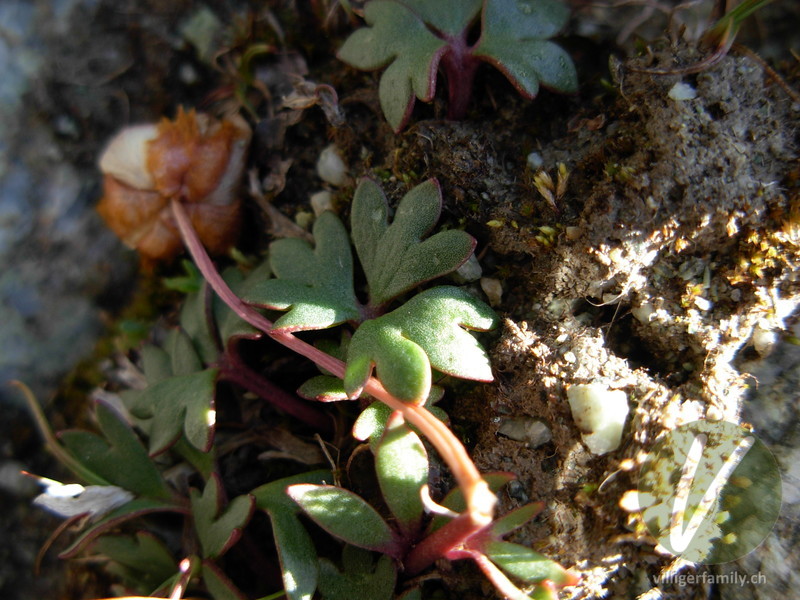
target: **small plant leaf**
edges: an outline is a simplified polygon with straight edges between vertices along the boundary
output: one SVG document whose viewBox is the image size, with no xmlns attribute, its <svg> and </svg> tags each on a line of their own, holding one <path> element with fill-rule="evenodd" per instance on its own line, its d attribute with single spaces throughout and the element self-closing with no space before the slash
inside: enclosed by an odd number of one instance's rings
<svg viewBox="0 0 800 600">
<path fill-rule="evenodd" d="M 285 591 L 290 600 L 311 600 L 317 587 L 318 575 L 318 567 L 317 554 L 310 536 L 296 515 L 299 510 L 298 506 L 286 493 L 287 486 L 302 483 L 319 484 L 332 479 L 331 471 L 319 470 L 274 481 L 254 489 L 251 493 L 256 499 L 257 508 L 267 511 L 272 523 L 273 534 L 280 561 Z"/>
<path fill-rule="evenodd" d="M 450 491 L 440 503 L 443 506 L 456 513 L 461 513 L 466 510 L 467 504 L 463 492 L 459 486 Z M 514 474 L 506 472 L 495 472 L 483 474 L 483 479 L 487 482 L 492 492 L 497 493 L 502 487 L 515 478 Z M 437 514 L 431 522 L 429 528 L 430 533 L 435 531 L 452 520 L 448 517 Z"/>
<path fill-rule="evenodd" d="M 433 34 L 419 16 L 402 3 L 389 0 L 375 0 L 367 4 L 364 15 L 368 27 L 357 30 L 348 39 L 338 53 L 339 59 L 361 70 L 375 70 L 390 64 L 381 78 L 379 86 L 379 96 L 384 115 L 394 130 L 398 131 L 403 127 L 411 112 L 415 96 L 426 103 L 433 98 L 438 64 L 447 43 Z"/>
<path fill-rule="evenodd" d="M 223 510 L 223 496 L 224 492 L 219 475 L 215 474 L 208 481 L 202 494 L 196 490 L 191 490 L 191 504 L 195 525 L 205 558 L 216 558 L 222 555 L 238 541 L 244 527 L 252 516 L 255 506 L 255 498 L 251 495 L 235 497 Z"/>
<path fill-rule="evenodd" d="M 113 409 L 99 401 L 95 411 L 102 436 L 86 431 L 63 431 L 59 436 L 63 444 L 82 464 L 107 481 L 141 496 L 164 499 L 169 499 L 171 495 L 158 470 L 134 432 Z"/>
<path fill-rule="evenodd" d="M 333 376 L 327 375 L 320 375 L 311 378 L 301 385 L 297 391 L 298 395 L 306 399 L 325 402 L 342 401 L 348 399 L 348 395 L 344 388 L 344 384 L 342 380 Z"/>
<path fill-rule="evenodd" d="M 512 511 L 495 520 L 492 524 L 491 529 L 492 535 L 498 538 L 507 534 L 520 527 L 529 521 L 534 518 L 544 510 L 545 506 L 544 502 L 537 502 L 527 504 Z"/>
<path fill-rule="evenodd" d="M 214 600 L 246 600 L 247 596 L 245 596 L 225 574 L 219 567 L 209 560 L 204 560 L 202 564 L 202 578 L 209 592 Z"/>
<path fill-rule="evenodd" d="M 181 310 L 180 321 L 182 329 L 187 333 L 203 363 L 207 365 L 214 363 L 224 349 L 225 345 L 233 343 L 242 338 L 253 339 L 259 337 L 263 334 L 244 321 L 222 302 L 216 294 L 211 293 L 206 282 L 198 292 L 188 295 Z M 223 279 L 234 292 L 241 290 L 245 279 L 243 274 L 238 268 L 228 268 L 223 273 Z M 267 260 L 250 274 L 259 278 L 268 278 L 270 273 Z M 214 323 L 208 322 L 210 317 Z"/>
<path fill-rule="evenodd" d="M 383 497 L 403 533 L 412 534 L 419 530 L 424 509 L 420 493 L 422 486 L 428 482 L 429 464 L 427 454 L 420 438 L 403 422 L 387 428 L 377 450 L 375 461 L 375 468 Z"/>
<path fill-rule="evenodd" d="M 381 552 L 399 558 L 399 546 L 393 532 L 387 523 L 373 508 L 357 495 L 347 490 L 328 485 L 299 484 L 290 486 L 287 491 L 289 495 L 303 510 L 307 515 L 330 534 L 358 547 Z"/>
<path fill-rule="evenodd" d="M 442 200 L 440 187 L 435 180 L 429 180 L 413 188 L 401 200 L 391 225 L 387 222 L 388 204 L 381 188 L 373 180 L 365 179 L 358 186 L 352 203 L 351 227 L 354 244 L 367 278 L 371 306 L 382 306 L 390 300 L 420 284 L 455 270 L 469 258 L 475 248 L 475 240 L 467 233 L 457 230 L 439 232 L 422 242 L 440 218 Z"/>
<path fill-rule="evenodd" d="M 198 353 L 191 339 L 187 333 L 180 329 L 173 329 L 170 333 L 166 343 L 167 350 L 171 358 L 171 371 L 173 376 L 180 376 L 189 375 L 202 370 L 204 366 Z"/>
<path fill-rule="evenodd" d="M 275 328 L 292 331 L 328 328 L 347 321 L 360 319 L 360 312 L 353 288 L 353 271 L 352 256 L 348 235 L 339 218 L 333 212 L 324 212 L 315 222 L 313 232 L 316 244 L 314 250 L 306 241 L 295 238 L 287 238 L 273 242 L 270 247 L 270 265 L 277 279 L 248 280 L 242 292 L 242 299 L 259 306 L 288 311 L 275 322 Z"/>
<path fill-rule="evenodd" d="M 333 563 L 325 559 L 320 559 L 320 575 L 319 590 L 325 600 L 351 600 L 358 598 L 373 600 L 390 600 L 393 596 L 397 573 L 395 565 L 391 558 L 385 555 L 379 557 L 375 564 L 370 553 L 364 550 L 348 545 L 343 548 L 343 570 L 339 571 Z"/>
<path fill-rule="evenodd" d="M 398 600 L 422 600 L 421 590 L 418 586 L 414 588 L 409 590 L 398 597 Z"/>
<path fill-rule="evenodd" d="M 556 34 L 565 24 L 569 16 L 569 8 L 558 0 L 488 0 L 485 4 L 482 19 L 483 23 L 481 39 L 471 54 L 492 64 L 504 73 L 523 95 L 532 98 L 538 93 L 540 83 L 552 89 L 562 92 L 573 92 L 577 90 L 577 76 L 573 62 L 567 53 L 557 45 L 546 40 Z"/>
<path fill-rule="evenodd" d="M 458 36 L 466 29 L 479 13 L 484 0 L 460 0 L 456 2 L 431 2 L 427 0 L 401 0 L 427 24 L 437 31 L 450 36 Z"/>
<path fill-rule="evenodd" d="M 180 315 L 180 324 L 182 328 L 192 340 L 202 362 L 207 365 L 215 361 L 219 355 L 221 348 L 214 332 L 210 330 L 208 303 L 213 301 L 211 295 L 207 293 L 207 284 L 204 284 L 198 291 L 187 296 L 182 305 Z"/>
<path fill-rule="evenodd" d="M 358 397 L 374 367 L 380 380 L 389 392 L 399 399 L 420 403 L 428 396 L 431 384 L 431 366 L 444 373 L 471 380 L 489 381 L 493 378 L 488 356 L 477 340 L 463 328 L 485 331 L 496 326 L 496 315 L 489 306 L 459 288 L 444 286 L 422 292 L 397 309 L 376 319 L 363 323 L 353 336 L 348 351 L 347 368 L 344 381 L 349 397 Z"/>
<path fill-rule="evenodd" d="M 382 437 L 388 420 L 393 411 L 390 407 L 376 400 L 361 412 L 353 427 L 353 438 L 363 441 L 368 439 L 373 452 L 377 450 L 378 445 Z M 443 397 L 445 391 L 442 387 L 433 385 L 424 406 L 441 421 L 447 422 L 448 418 L 446 413 L 441 409 L 433 405 Z"/>
<path fill-rule="evenodd" d="M 527 583 L 538 583 L 545 580 L 550 580 L 557 584 L 565 584 L 571 580 L 565 569 L 557 563 L 525 546 L 503 541 L 493 541 L 488 543 L 484 549 L 485 553 L 492 561 L 509 574 Z"/>
<path fill-rule="evenodd" d="M 172 277 L 164 278 L 163 283 L 165 288 L 187 294 L 193 294 L 200 290 L 204 282 L 204 280 L 200 272 L 191 260 L 183 259 L 181 265 L 185 274 Z"/>
<path fill-rule="evenodd" d="M 177 562 L 162 541 L 148 531 L 138 531 L 135 536 L 119 535 L 104 535 L 97 539 L 93 546 L 93 551 L 107 557 L 116 564 L 107 568 L 111 573 L 121 577 L 125 584 L 145 594 L 151 593 L 157 589 L 178 570 Z"/>
<path fill-rule="evenodd" d="M 155 384 L 167 379 L 173 375 L 171 358 L 167 351 L 159 347 L 152 345 L 145 345 L 141 351 L 141 355 L 142 369 L 147 380 L 150 385 Z"/>
<path fill-rule="evenodd" d="M 100 536 L 113 530 L 122 524 L 136 518 L 158 512 L 186 513 L 187 509 L 161 500 L 137 498 L 113 510 L 82 533 L 80 537 L 72 543 L 69 547 L 59 554 L 59 558 L 73 558 L 89 544 Z"/>
<path fill-rule="evenodd" d="M 318 573 L 317 553 L 311 538 L 303 525 L 294 513 L 270 512 L 273 534 L 281 566 L 284 589 L 290 600 L 311 600 L 317 587 Z"/>
<path fill-rule="evenodd" d="M 169 378 L 146 388 L 138 397 L 132 412 L 140 418 L 152 417 L 148 423 L 151 455 L 156 455 L 164 451 L 176 442 L 183 431 L 188 441 L 196 448 L 204 452 L 210 449 L 214 430 L 213 412 L 216 381 L 218 373 L 217 369 L 207 369 L 199 372 Z"/>
</svg>

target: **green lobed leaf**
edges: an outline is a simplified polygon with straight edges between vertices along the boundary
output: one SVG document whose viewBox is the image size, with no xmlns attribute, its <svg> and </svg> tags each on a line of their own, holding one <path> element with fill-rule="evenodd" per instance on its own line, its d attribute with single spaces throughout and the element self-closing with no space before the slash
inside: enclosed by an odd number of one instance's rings
<svg viewBox="0 0 800 600">
<path fill-rule="evenodd" d="M 187 333 L 180 329 L 173 329 L 167 338 L 166 347 L 171 359 L 171 371 L 173 376 L 178 376 L 189 375 L 202 370 L 204 366 L 198 353 L 191 339 Z"/>
<path fill-rule="evenodd" d="M 148 594 L 159 588 L 162 583 L 178 571 L 178 564 L 164 543 L 150 532 L 140 531 L 133 536 L 123 535 L 105 535 L 98 538 L 93 546 L 93 551 L 105 556 L 117 564 L 117 568 L 108 570 L 122 577 L 124 582 L 129 586 L 143 593 Z"/>
<path fill-rule="evenodd" d="M 378 378 L 392 395 L 402 400 L 420 402 L 428 396 L 431 384 L 431 366 L 444 373 L 466 379 L 490 382 L 493 378 L 488 356 L 477 340 L 463 328 L 484 331 L 496 327 L 497 317 L 489 306 L 459 288 L 442 286 L 422 292 L 394 311 L 364 323 L 354 334 L 349 347 L 344 384 L 349 397 L 358 397 L 374 366 Z"/>
<path fill-rule="evenodd" d="M 351 600 L 355 599 L 384 600 L 390 600 L 393 596 L 397 573 L 395 564 L 387 555 L 380 556 L 375 563 L 370 553 L 364 550 L 349 545 L 344 547 L 342 560 L 344 569 L 340 572 L 333 563 L 326 559 L 320 559 L 320 574 L 319 589 L 324 600 Z"/>
<path fill-rule="evenodd" d="M 109 482 L 141 496 L 164 499 L 169 499 L 171 494 L 155 465 L 137 436 L 115 411 L 104 403 L 98 401 L 95 412 L 102 436 L 86 431 L 75 430 L 62 432 L 59 437 L 64 445 L 75 458 L 90 470 Z"/>
<path fill-rule="evenodd" d="M 216 459 L 217 449 L 213 443 L 211 447 L 207 452 L 198 449 L 188 442 L 185 436 L 179 436 L 172 450 L 198 472 L 204 480 L 208 480 L 217 467 Z"/>
<path fill-rule="evenodd" d="M 564 50 L 555 44 L 546 40 L 563 28 L 569 16 L 569 8 L 558 0 L 486 0 L 482 18 L 482 34 L 479 42 L 472 52 L 473 56 L 487 61 L 502 71 L 522 94 L 532 99 L 538 92 L 540 83 L 552 89 L 562 92 L 575 92 L 577 88 L 577 74 L 572 60 Z"/>
<path fill-rule="evenodd" d="M 379 86 L 379 97 L 384 114 L 394 130 L 399 131 L 407 120 L 413 107 L 414 96 L 428 103 L 434 96 L 438 64 L 447 43 L 433 34 L 420 17 L 402 3 L 389 0 L 374 0 L 365 6 L 365 19 L 368 26 L 355 31 L 346 41 L 337 54 L 340 59 L 354 67 L 364 70 L 375 70 L 390 64 L 381 78 Z"/>
<path fill-rule="evenodd" d="M 223 344 L 230 344 L 232 340 L 237 340 L 241 338 L 250 339 L 260 338 L 263 333 L 242 319 L 221 300 L 218 295 L 213 294 L 213 313 L 219 329 L 219 334 Z M 266 259 L 245 277 L 239 269 L 229 268 L 223 274 L 223 278 L 229 286 L 237 295 L 252 281 L 262 281 L 270 277 L 272 272 L 270 262 Z"/>
<path fill-rule="evenodd" d="M 245 596 L 225 574 L 219 567 L 209 560 L 204 560 L 202 564 L 202 578 L 209 592 L 214 600 L 246 600 L 247 596 Z"/>
<path fill-rule="evenodd" d="M 203 364 L 208 365 L 215 362 L 224 346 L 241 338 L 253 339 L 262 336 L 260 332 L 240 318 L 215 294 L 210 289 L 206 282 L 197 293 L 190 294 L 185 300 L 181 309 L 180 320 L 181 327 L 189 336 Z M 222 274 L 224 280 L 235 294 L 243 287 L 245 276 L 239 269 L 232 267 L 225 270 Z M 268 261 L 265 261 L 249 275 L 258 278 L 268 278 L 270 273 Z M 209 317 L 213 318 L 213 326 L 209 322 Z"/>
<path fill-rule="evenodd" d="M 383 434 L 388 420 L 393 411 L 389 406 L 379 401 L 375 401 L 362 411 L 354 424 L 352 432 L 354 438 L 363 441 L 368 439 L 373 452 L 377 450 L 377 446 Z M 447 422 L 448 418 L 446 413 L 441 409 L 433 405 L 444 396 L 444 389 L 439 386 L 433 385 L 424 406 L 441 421 Z"/>
<path fill-rule="evenodd" d="M 393 531 L 376 510 L 355 494 L 347 490 L 328 485 L 299 484 L 290 486 L 287 490 L 288 494 L 303 510 L 307 515 L 330 534 L 358 547 L 381 552 L 399 558 L 399 548 Z"/>
<path fill-rule="evenodd" d="M 180 325 L 192 341 L 202 362 L 207 365 L 212 363 L 218 358 L 220 351 L 215 332 L 211 331 L 208 319 L 209 315 L 208 304 L 216 294 L 208 294 L 209 289 L 205 283 L 196 293 L 189 294 L 184 300 L 180 313 Z"/>
<path fill-rule="evenodd" d="M 187 294 L 195 293 L 202 287 L 204 280 L 199 270 L 190 259 L 182 259 L 181 264 L 185 274 L 172 277 L 164 278 L 163 283 L 165 288 Z"/>
<path fill-rule="evenodd" d="M 405 592 L 400 596 L 399 596 L 398 600 L 422 600 L 422 595 L 421 590 L 418 586 Z"/>
<path fill-rule="evenodd" d="M 294 513 L 270 512 L 273 534 L 281 566 L 284 589 L 290 600 L 311 600 L 317 587 L 318 579 L 318 570 L 317 553 L 311 538 L 303 525 Z"/>
<path fill-rule="evenodd" d="M 296 513 L 299 509 L 298 504 L 288 495 L 287 488 L 292 485 L 299 484 L 322 484 L 333 479 L 332 471 L 325 469 L 320 469 L 276 480 L 253 489 L 250 493 L 256 500 L 257 507 L 270 513 L 277 512 L 283 512 Z"/>
<path fill-rule="evenodd" d="M 247 302 L 273 309 L 289 311 L 275 322 L 275 328 L 292 331 L 327 328 L 351 320 L 358 320 L 360 316 L 359 306 L 353 288 L 353 273 L 352 256 L 348 234 L 338 217 L 331 212 L 324 212 L 315 222 L 313 232 L 316 245 L 314 249 L 304 240 L 290 237 L 273 242 L 270 247 L 270 265 L 277 279 L 248 279 L 242 291 L 242 298 Z"/>
<path fill-rule="evenodd" d="M 545 580 L 550 580 L 557 584 L 564 584 L 569 580 L 565 569 L 557 563 L 535 551 L 522 545 L 501 541 L 490 541 L 484 549 L 486 554 L 492 561 L 509 574 L 527 583 L 538 583 Z"/>
<path fill-rule="evenodd" d="M 440 232 L 423 241 L 440 217 L 442 200 L 438 181 L 431 179 L 413 188 L 401 200 L 391 225 L 388 224 L 388 205 L 380 185 L 366 178 L 358 186 L 352 202 L 351 225 L 353 241 L 367 278 L 371 306 L 382 306 L 390 300 L 420 284 L 455 270 L 469 258 L 475 248 L 475 240 L 466 232 L 454 230 Z"/>
<path fill-rule="evenodd" d="M 545 506 L 544 502 L 534 502 L 515 509 L 504 515 L 493 522 L 491 528 L 492 535 L 498 538 L 509 533 L 525 524 L 543 511 Z"/>
<path fill-rule="evenodd" d="M 214 473 L 208 481 L 202 494 L 194 489 L 190 492 L 192 511 L 196 530 L 201 543 L 204 558 L 216 558 L 222 555 L 238 541 L 244 527 L 252 516 L 255 506 L 255 498 L 251 495 L 235 497 L 223 510 L 223 496 L 224 492 L 220 478 Z"/>
<path fill-rule="evenodd" d="M 456 513 L 461 513 L 465 511 L 467 507 L 466 500 L 460 487 L 456 487 L 450 491 L 440 503 L 443 506 Z M 514 474 L 506 472 L 491 472 L 483 475 L 483 479 L 487 482 L 491 491 L 496 493 L 505 485 L 510 481 L 516 478 Z M 429 530 L 431 533 L 440 528 L 451 520 L 448 516 L 436 515 L 429 525 Z"/>
<path fill-rule="evenodd" d="M 317 587 L 318 575 L 318 567 L 317 554 L 310 536 L 296 515 L 299 507 L 286 493 L 287 486 L 300 483 L 311 483 L 318 484 L 333 478 L 329 470 L 318 470 L 274 481 L 254 489 L 251 493 L 256 499 L 257 508 L 267 511 L 271 520 L 274 539 L 280 561 L 285 592 L 291 600 L 311 600 Z"/>
<path fill-rule="evenodd" d="M 342 380 L 334 376 L 326 375 L 319 375 L 312 378 L 303 383 L 297 391 L 298 395 L 305 399 L 326 402 L 341 401 L 348 400 L 348 395 L 344 388 L 344 384 Z"/>
<path fill-rule="evenodd" d="M 196 448 L 202 451 L 208 451 L 211 446 L 214 426 L 213 411 L 216 382 L 218 373 L 217 369 L 208 369 L 191 374 L 172 377 L 150 386 L 139 394 L 136 405 L 131 411 L 141 418 L 152 416 L 149 422 L 150 452 L 153 455 L 159 454 L 174 444 L 183 432 L 190 443 Z"/>
<path fill-rule="evenodd" d="M 141 355 L 142 369 L 147 380 L 150 385 L 154 384 L 167 379 L 173 375 L 171 358 L 167 351 L 159 347 L 152 345 L 145 345 L 141 351 Z"/>
<path fill-rule="evenodd" d="M 421 524 L 424 508 L 420 494 L 421 487 L 428 482 L 429 464 L 427 454 L 423 444 L 419 437 L 403 422 L 387 428 L 378 446 L 375 459 L 375 467 L 380 488 L 385 501 L 403 533 L 410 534 L 417 532 Z"/>
<path fill-rule="evenodd" d="M 455 37 L 461 35 L 470 24 L 477 17 L 483 3 L 483 0 L 460 0 L 456 2 L 421 0 L 401 0 L 404 4 L 421 18 L 427 25 L 444 34 Z"/>
<path fill-rule="evenodd" d="M 137 498 L 109 512 L 101 519 L 92 525 L 86 530 L 66 549 L 59 554 L 59 558 L 73 558 L 89 544 L 101 536 L 117 528 L 122 524 L 133 519 L 146 515 L 161 512 L 186 513 L 186 509 L 169 502 L 153 499 Z"/>
</svg>

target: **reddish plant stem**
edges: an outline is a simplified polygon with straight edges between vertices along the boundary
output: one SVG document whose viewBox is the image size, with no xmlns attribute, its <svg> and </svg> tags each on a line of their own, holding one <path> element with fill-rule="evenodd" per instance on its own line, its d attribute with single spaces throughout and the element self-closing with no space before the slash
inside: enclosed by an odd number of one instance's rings
<svg viewBox="0 0 800 600">
<path fill-rule="evenodd" d="M 330 417 L 305 401 L 288 393 L 246 365 L 234 350 L 230 350 L 223 354 L 221 359 L 217 365 L 220 370 L 220 379 L 234 383 L 268 401 L 274 406 L 288 414 L 321 431 L 332 431 L 332 422 Z"/>
<path fill-rule="evenodd" d="M 472 95 L 472 90 L 477 69 L 481 62 L 470 54 L 470 49 L 467 44 L 466 31 L 457 37 L 447 38 L 448 47 L 441 60 L 441 66 L 447 79 L 448 93 L 448 118 L 454 120 L 464 120 Z"/>
<path fill-rule="evenodd" d="M 370 377 L 363 389 L 366 393 L 383 402 L 393 409 L 401 412 L 405 420 L 416 426 L 431 442 L 451 469 L 467 500 L 467 512 L 465 517 L 470 522 L 474 532 L 492 521 L 496 499 L 472 461 L 463 445 L 448 427 L 423 407 L 403 402 L 390 394 L 376 378 Z M 196 265 L 212 288 L 229 307 L 241 318 L 286 347 L 311 360 L 318 366 L 341 378 L 345 376 L 345 363 L 327 354 L 287 332 L 273 329 L 273 323 L 233 293 L 214 266 L 195 231 L 185 210 L 178 200 L 173 199 L 171 207 L 183 240 Z"/>
<path fill-rule="evenodd" d="M 465 542 L 477 532 L 474 524 L 467 513 L 463 513 L 446 524 L 424 539 L 411 550 L 403 562 L 405 572 L 410 576 L 415 576 L 438 559 L 462 546 Z"/>
<path fill-rule="evenodd" d="M 484 574 L 501 594 L 508 600 L 530 600 L 530 596 L 521 590 L 496 566 L 491 562 L 487 556 L 480 552 L 473 550 L 465 550 L 467 551 L 458 552 L 450 558 L 454 560 L 461 558 L 470 558 L 475 561 Z M 557 596 L 552 582 L 545 581 L 538 584 L 546 590 L 552 600 L 557 600 Z"/>
</svg>

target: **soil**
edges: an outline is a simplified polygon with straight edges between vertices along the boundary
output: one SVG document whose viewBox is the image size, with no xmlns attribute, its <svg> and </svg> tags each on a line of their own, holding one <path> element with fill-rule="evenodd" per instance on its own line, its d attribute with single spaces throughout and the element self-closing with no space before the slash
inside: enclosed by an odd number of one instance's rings
<svg viewBox="0 0 800 600">
<path fill-rule="evenodd" d="M 58 36 L 50 42 L 61 62 L 47 70 L 32 99 L 50 123 L 79 122 L 77 135 L 57 137 L 61 153 L 80 157 L 83 173 L 109 133 L 121 125 L 173 114 L 179 104 L 217 111 L 232 106 L 232 73 L 215 70 L 205 44 L 234 54 L 256 39 L 278 40 L 271 18 L 282 25 L 291 58 L 265 57 L 255 75 L 270 92 L 267 97 L 249 89 L 257 120 L 250 166 L 263 203 L 251 202 L 243 252 L 258 253 L 287 222 L 307 226 L 313 192 L 329 188 L 335 208 L 345 217 L 356 181 L 364 175 L 378 178 L 393 203 L 411 186 L 435 176 L 444 191 L 443 225 L 467 229 L 477 240 L 484 287 L 501 285 L 489 299 L 503 320 L 500 330 L 484 337 L 497 379 L 489 385 L 454 385 L 443 404 L 482 472 L 509 471 L 517 477 L 501 496 L 500 512 L 542 499 L 548 510 L 514 537 L 582 575 L 580 584 L 562 591 L 562 598 L 778 598 L 796 589 L 800 564 L 792 549 L 798 534 L 798 363 L 796 312 L 800 298 L 800 138 L 800 104 L 747 49 L 734 50 L 713 66 L 693 74 L 652 74 L 646 70 L 678 70 L 708 55 L 689 35 L 660 36 L 666 24 L 656 14 L 643 19 L 634 33 L 614 26 L 615 14 L 644 16 L 644 10 L 623 13 L 578 6 L 564 43 L 575 59 L 582 79 L 580 93 L 566 98 L 544 91 L 532 102 L 519 98 L 500 73 L 481 68 L 469 117 L 461 122 L 444 121 L 444 89 L 431 105 L 417 105 L 408 128 L 396 135 L 383 120 L 377 100 L 377 75 L 357 73 L 330 58 L 350 26 L 340 13 L 324 26 L 324 14 L 296 3 L 220 3 L 178 2 L 166 10 L 144 0 L 121 3 L 100 2 L 77 8 L 70 17 L 81 36 Z M 773 451 L 782 469 L 784 506 L 775 528 L 763 545 L 738 562 L 700 567 L 659 552 L 637 515 L 619 507 L 624 492 L 636 488 L 638 470 L 646 453 L 674 427 L 702 418 L 748 424 Z M 565 398 L 568 386 L 595 382 L 627 394 L 630 410 L 619 448 L 599 456 L 588 451 Z M 742 41 L 769 57 L 789 86 L 800 87 L 800 64 L 788 58 L 787 48 L 797 48 L 797 7 L 767 10 L 757 23 L 775 35 L 760 38 L 744 32 Z M 299 112 L 279 105 L 297 77 L 335 87 L 344 121 L 334 123 L 318 105 Z M 494 593 L 474 569 L 457 563 L 438 567 L 448 598 L 488 598 Z M 735 573 L 765 574 L 760 585 L 659 584 L 667 573 Z M 328 143 L 335 144 L 348 167 L 348 180 L 341 186 L 326 185 L 315 173 L 316 158 Z M 569 178 L 551 201 L 537 187 L 535 175 L 542 170 L 557 182 L 559 170 Z M 185 25 L 209 8 L 219 26 L 196 36 Z M 129 299 L 96 293 L 110 322 Z M 35 460 L 29 432 L 9 450 L 23 463 Z M 23 597 L 29 590 L 3 568 L 5 598 Z M 536 440 L 513 425 L 537 423 L 548 434 Z M 30 562 L 33 543 L 21 542 L 17 560 Z M 651 41 L 635 53 L 630 42 L 638 34 Z M 57 578 L 60 597 L 80 597 Z M 85 52 L 83 22 L 91 24 L 92 42 Z M 17 503 L 21 515 L 3 528 L 34 518 Z M 55 419 L 83 421 L 84 405 L 76 413 Z M 264 213 L 264 197 L 284 218 Z M 85 74 L 88 56 L 102 73 Z M 57 406 L 70 405 L 63 390 Z M 166 265 L 155 276 L 178 271 Z"/>
</svg>

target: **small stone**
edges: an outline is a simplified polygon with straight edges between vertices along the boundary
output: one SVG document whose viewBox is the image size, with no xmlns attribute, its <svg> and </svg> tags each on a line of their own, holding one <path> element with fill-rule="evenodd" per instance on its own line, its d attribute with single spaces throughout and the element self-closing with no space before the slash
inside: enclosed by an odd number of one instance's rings
<svg viewBox="0 0 800 600">
<path fill-rule="evenodd" d="M 514 479 L 508 483 L 507 488 L 507 493 L 509 497 L 514 499 L 523 504 L 527 504 L 530 499 L 529 495 L 527 494 L 523 485 L 518 480 Z"/>
<path fill-rule="evenodd" d="M 682 82 L 678 82 L 669 90 L 668 95 L 671 99 L 678 101 L 683 101 L 695 99 L 697 95 L 696 90 L 689 84 Z"/>
<path fill-rule="evenodd" d="M 626 393 L 620 390 L 610 390 L 607 385 L 599 383 L 573 385 L 568 388 L 567 395 L 573 418 L 580 429 L 584 432 L 582 438 L 591 453 L 598 455 L 605 454 L 618 448 L 621 442 L 622 433 L 629 410 Z"/>
<path fill-rule="evenodd" d="M 536 171 L 540 169 L 543 165 L 544 161 L 542 157 L 539 153 L 535 152 L 531 152 L 527 157 L 527 165 L 532 171 Z"/>
<path fill-rule="evenodd" d="M 311 226 L 314 220 L 314 216 L 312 213 L 305 211 L 301 211 L 296 214 L 294 219 L 296 224 L 303 229 L 308 230 Z"/>
<path fill-rule="evenodd" d="M 639 512 L 642 508 L 642 504 L 640 500 L 640 493 L 636 490 L 628 490 L 620 497 L 619 504 L 620 508 L 626 512 L 631 513 Z"/>
<path fill-rule="evenodd" d="M 333 210 L 332 201 L 332 194 L 326 190 L 318 191 L 310 197 L 310 202 L 316 217 L 320 216 L 323 212 Z"/>
<path fill-rule="evenodd" d="M 699 296 L 694 298 L 694 303 L 697 308 L 705 312 L 709 311 L 713 307 L 713 303 L 707 299 Z"/>
<path fill-rule="evenodd" d="M 480 281 L 481 287 L 488 299 L 491 306 L 498 306 L 502 299 L 503 290 L 501 282 L 497 279 L 493 278 L 483 277 Z"/>
<path fill-rule="evenodd" d="M 347 167 L 336 149 L 335 145 L 331 144 L 322 151 L 316 165 L 318 175 L 322 180 L 335 186 L 340 186 L 345 183 Z"/>
<path fill-rule="evenodd" d="M 547 424 L 540 420 L 529 417 L 517 417 L 503 420 L 498 429 L 497 433 L 515 441 L 522 442 L 532 448 L 536 448 L 548 442 L 552 439 L 552 433 Z"/>
<path fill-rule="evenodd" d="M 767 320 L 762 319 L 755 327 L 753 331 L 752 338 L 753 345 L 757 353 L 763 357 L 767 356 L 771 353 L 778 341 L 779 336 L 776 331 Z"/>
<path fill-rule="evenodd" d="M 649 323 L 652 319 L 655 312 L 655 307 L 651 304 L 649 302 L 645 302 L 640 306 L 632 308 L 631 311 L 634 317 L 640 322 L 644 324 Z"/>
<path fill-rule="evenodd" d="M 479 280 L 482 274 L 482 268 L 476 256 L 473 253 L 466 262 L 457 269 L 454 275 L 457 280 L 462 283 L 469 283 Z"/>
</svg>

